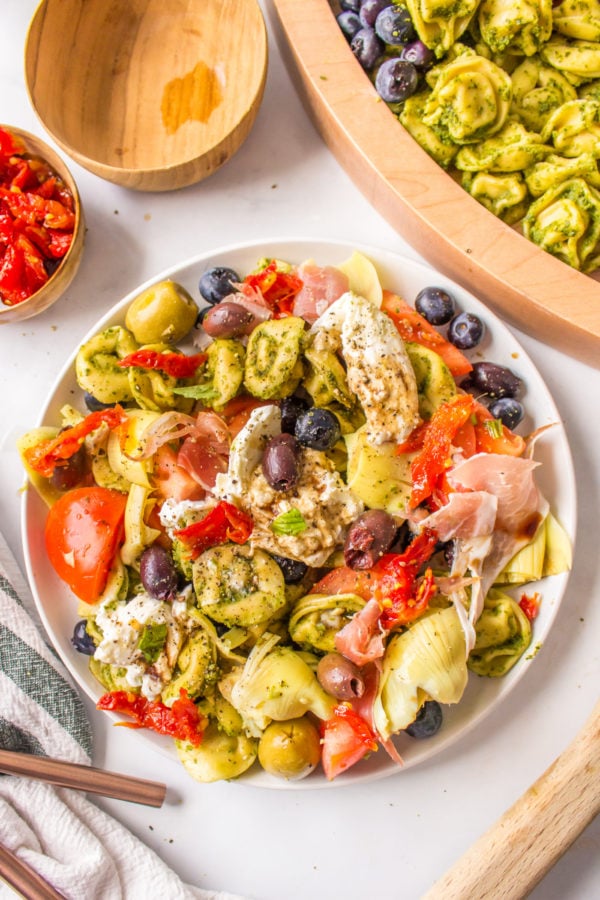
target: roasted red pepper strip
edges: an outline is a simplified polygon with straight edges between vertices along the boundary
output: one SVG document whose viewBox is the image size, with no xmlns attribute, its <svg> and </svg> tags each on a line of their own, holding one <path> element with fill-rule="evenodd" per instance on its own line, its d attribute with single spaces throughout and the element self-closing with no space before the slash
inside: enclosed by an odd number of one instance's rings
<svg viewBox="0 0 600 900">
<path fill-rule="evenodd" d="M 63 430 L 54 438 L 45 440 L 25 451 L 25 457 L 28 464 L 32 469 L 45 477 L 51 477 L 57 464 L 71 457 L 79 450 L 86 436 L 105 423 L 111 430 L 127 421 L 127 417 L 121 406 L 117 405 L 108 409 L 92 412 L 77 424 Z"/>
<path fill-rule="evenodd" d="M 414 508 L 430 497 L 436 485 L 438 478 L 444 474 L 449 465 L 449 456 L 453 438 L 457 431 L 472 415 L 475 404 L 474 398 L 467 394 L 459 394 L 449 401 L 441 405 L 434 413 L 425 431 L 422 448 L 411 464 L 411 473 L 413 485 L 409 507 Z"/>
<path fill-rule="evenodd" d="M 295 296 L 300 290 L 303 284 L 300 278 L 289 273 L 285 273 L 278 270 L 276 261 L 271 261 L 261 272 L 250 274 L 244 279 L 244 283 L 260 291 L 264 299 L 276 318 L 291 314 Z"/>
<path fill-rule="evenodd" d="M 179 698 L 169 708 L 159 701 L 151 701 L 139 695 L 124 691 L 114 691 L 101 696 L 97 704 L 98 709 L 118 712 L 132 717 L 136 721 L 117 723 L 130 728 L 147 728 L 183 741 L 188 741 L 196 747 L 201 744 L 206 723 L 206 719 L 199 711 L 184 689 L 181 689 Z"/>
<path fill-rule="evenodd" d="M 249 515 L 226 501 L 221 501 L 216 507 L 209 512 L 205 518 L 201 520 L 175 532 L 175 536 L 186 545 L 190 552 L 190 558 L 195 559 L 208 548 L 229 541 L 240 544 L 246 543 L 253 529 L 253 520 Z"/>
<path fill-rule="evenodd" d="M 541 600 L 539 593 L 535 592 L 532 597 L 523 593 L 519 602 L 519 606 L 530 621 L 534 620 L 539 613 L 539 611 Z"/>
<path fill-rule="evenodd" d="M 118 362 L 120 367 L 134 367 L 160 370 L 171 376 L 178 378 L 192 377 L 198 368 L 206 362 L 207 355 L 203 353 L 190 356 L 173 352 L 161 352 L 143 348 L 126 356 Z"/>
</svg>

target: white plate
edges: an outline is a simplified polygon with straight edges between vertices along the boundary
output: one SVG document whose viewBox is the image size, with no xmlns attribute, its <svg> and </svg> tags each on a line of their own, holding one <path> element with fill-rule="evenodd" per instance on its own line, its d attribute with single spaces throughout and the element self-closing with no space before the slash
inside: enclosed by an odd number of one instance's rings
<svg viewBox="0 0 600 900">
<path fill-rule="evenodd" d="M 535 456 L 542 465 L 537 471 L 537 483 L 566 531 L 574 540 L 576 503 L 572 457 L 560 418 L 550 393 L 531 360 L 504 324 L 472 295 L 431 268 L 384 250 L 332 241 L 290 240 L 274 239 L 221 248 L 208 252 L 156 276 L 116 304 L 83 340 L 110 325 L 123 322 L 127 306 L 141 290 L 167 277 L 180 282 L 201 303 L 197 288 L 201 272 L 214 265 L 229 265 L 244 276 L 262 256 L 272 256 L 296 263 L 312 257 L 319 265 L 334 265 L 348 258 L 353 249 L 360 250 L 375 263 L 383 285 L 413 303 L 418 290 L 430 284 L 445 288 L 453 294 L 460 308 L 480 315 L 486 326 L 485 338 L 472 354 L 473 359 L 484 359 L 508 366 L 523 379 L 526 417 L 519 430 L 524 435 L 544 425 L 554 424 L 537 442 Z M 402 736 L 396 741 L 407 768 L 440 753 L 468 731 L 506 697 L 532 664 L 550 629 L 566 587 L 567 573 L 527 586 L 528 594 L 539 591 L 543 598 L 539 615 L 535 621 L 532 648 L 503 679 L 482 678 L 471 674 L 465 695 L 458 705 L 445 708 L 444 725 L 434 738 L 418 741 Z M 103 691 L 88 670 L 87 657 L 75 652 L 70 640 L 76 619 L 76 601 L 53 571 L 45 555 L 43 536 L 46 508 L 33 489 L 24 492 L 22 525 L 26 565 L 38 610 L 58 653 L 82 689 L 96 702 Z M 292 789 L 334 787 L 387 776 L 401 772 L 382 749 L 335 780 L 327 783 L 320 769 L 302 782 L 289 783 L 269 776 L 257 766 L 238 781 L 256 786 Z M 66 403 L 76 404 L 76 397 L 81 394 L 74 377 L 75 349 L 51 390 L 39 424 L 55 424 L 59 419 L 59 409 Z M 163 753 L 177 759 L 172 740 L 141 730 L 138 739 L 149 741 Z"/>
</svg>

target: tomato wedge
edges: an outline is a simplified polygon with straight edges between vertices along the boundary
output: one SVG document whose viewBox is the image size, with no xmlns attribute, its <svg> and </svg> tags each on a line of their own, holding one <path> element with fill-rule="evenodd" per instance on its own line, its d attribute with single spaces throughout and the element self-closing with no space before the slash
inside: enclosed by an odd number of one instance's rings
<svg viewBox="0 0 600 900">
<path fill-rule="evenodd" d="M 472 369 L 472 365 L 460 350 L 447 340 L 443 335 L 412 307 L 397 295 L 384 289 L 383 294 L 382 310 L 391 318 L 404 341 L 416 342 L 436 352 L 444 361 L 455 378 L 461 377 L 469 373 Z"/>
<path fill-rule="evenodd" d="M 334 708 L 334 715 L 322 724 L 322 765 L 327 779 L 332 780 L 363 758 L 367 754 L 378 749 L 374 733 L 365 720 L 348 705 L 340 704 Z"/>
<path fill-rule="evenodd" d="M 115 556 L 124 536 L 124 517 L 127 494 L 98 486 L 73 489 L 58 499 L 50 509 L 45 528 L 45 541 L 48 557 L 54 569 L 78 598 L 88 603 L 96 602 L 104 589 Z"/>
</svg>

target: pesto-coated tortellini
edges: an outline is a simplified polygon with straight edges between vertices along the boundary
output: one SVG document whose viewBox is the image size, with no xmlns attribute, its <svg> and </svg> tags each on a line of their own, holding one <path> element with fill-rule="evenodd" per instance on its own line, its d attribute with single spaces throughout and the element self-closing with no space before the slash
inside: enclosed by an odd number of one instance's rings
<svg viewBox="0 0 600 900">
<path fill-rule="evenodd" d="M 457 394 L 456 383 L 448 367 L 441 357 L 432 349 L 421 344 L 409 341 L 405 341 L 406 350 L 416 377 L 418 395 L 419 413 L 422 419 L 429 420 L 438 407 L 452 399 Z"/>
<path fill-rule="evenodd" d="M 425 102 L 423 119 L 424 123 L 456 144 L 471 144 L 482 140 L 500 131 L 506 120 L 512 98 L 512 83 L 509 75 L 492 61 L 475 54 L 464 54 L 448 64 L 441 64 L 428 72 L 427 80 L 433 90 Z"/>
<path fill-rule="evenodd" d="M 552 31 L 552 0 L 514 0 L 510 4 L 503 0 L 482 0 L 478 8 L 478 23 L 482 39 L 494 53 L 501 53 L 508 50 L 513 53 L 532 56 L 550 36 Z"/>
<path fill-rule="evenodd" d="M 439 129 L 424 124 L 423 117 L 425 106 L 430 93 L 418 93 L 407 99 L 399 116 L 399 121 L 423 149 L 441 166 L 445 169 L 449 168 L 458 150 L 457 146 L 451 141 L 446 133 L 439 133 Z"/>
<path fill-rule="evenodd" d="M 472 146 L 462 147 L 459 151 L 455 160 L 456 169 L 473 172 L 482 171 L 494 173 L 508 173 L 522 171 L 535 162 L 546 157 L 553 149 L 544 143 L 541 136 L 528 130 L 517 120 L 510 120 L 498 134 Z"/>
<path fill-rule="evenodd" d="M 470 653 L 467 665 L 469 669 L 479 675 L 493 677 L 503 676 L 512 668 L 530 645 L 532 635 L 530 622 L 515 600 L 497 590 L 491 590 L 487 595 L 483 610 L 475 626 L 476 636 L 475 648 Z"/>
<path fill-rule="evenodd" d="M 312 398 L 314 405 L 323 408 L 333 403 L 337 403 L 346 408 L 351 408 L 354 404 L 354 400 L 348 388 L 345 370 L 337 355 L 332 350 L 309 347 L 304 351 L 304 357 L 308 364 L 308 371 L 303 381 L 303 385 Z"/>
<path fill-rule="evenodd" d="M 119 366 L 119 361 L 138 349 L 138 344 L 130 331 L 116 324 L 95 335 L 80 347 L 75 362 L 76 379 L 80 388 L 90 394 L 98 401 L 109 404 L 120 402 L 132 401 L 134 397 L 128 375 L 128 369 Z"/>
<path fill-rule="evenodd" d="M 553 27 L 555 31 L 567 37 L 596 42 L 600 42 L 600 0 L 563 0 L 560 4 L 553 7 Z"/>
<path fill-rule="evenodd" d="M 187 773 L 196 780 L 202 783 L 209 783 L 238 777 L 250 768 L 256 759 L 258 748 L 258 739 L 246 736 L 243 732 L 236 734 L 228 734 L 222 730 L 217 722 L 211 721 L 204 732 L 202 742 L 198 747 L 180 739 L 175 741 L 178 756 Z"/>
<path fill-rule="evenodd" d="M 462 185 L 469 193 L 496 216 L 509 224 L 514 224 L 524 216 L 528 207 L 528 190 L 521 173 L 505 174 L 495 174 L 484 172 L 476 173 L 463 173 Z"/>
<path fill-rule="evenodd" d="M 132 397 L 140 408 L 160 412 L 175 409 L 184 412 L 190 411 L 194 403 L 193 399 L 187 398 L 174 392 L 181 382 L 177 378 L 159 369 L 139 367 L 134 365 L 126 368 Z M 164 353 L 173 352 L 172 348 L 166 344 L 151 344 L 140 348 L 151 353 Z"/>
<path fill-rule="evenodd" d="M 585 98 L 566 102 L 553 112 L 548 119 L 542 132 L 542 139 L 553 145 L 557 152 L 566 157 L 577 157 L 584 153 L 588 153 L 596 157 L 600 157 L 600 101 L 590 98 Z"/>
<path fill-rule="evenodd" d="M 268 553 L 257 548 L 253 550 L 250 546 L 227 543 L 208 549 L 195 560 L 192 566 L 194 589 L 199 609 L 212 620 L 231 627 L 238 625 L 244 627 L 255 625 L 271 618 L 286 602 L 284 577 L 281 569 Z"/>
<path fill-rule="evenodd" d="M 415 28 L 420 39 L 440 57 L 449 50 L 458 40 L 468 27 L 477 9 L 479 0 L 434 0 L 406 0 L 406 4 Z"/>
<path fill-rule="evenodd" d="M 429 698 L 445 704 L 457 703 L 461 699 L 467 683 L 466 647 L 464 634 L 456 609 L 451 606 L 444 609 L 436 609 L 424 615 L 405 631 L 391 638 L 385 651 L 378 692 L 373 708 L 374 723 L 378 732 L 384 740 L 412 723 L 424 699 Z"/>
<path fill-rule="evenodd" d="M 169 706 L 180 697 L 180 692 L 183 688 L 191 698 L 197 697 L 203 691 L 206 682 L 210 677 L 215 675 L 216 650 L 205 631 L 197 629 L 184 642 L 178 657 L 176 667 L 171 680 L 163 690 L 161 696 L 162 702 Z"/>
<path fill-rule="evenodd" d="M 335 651 L 335 635 L 342 628 L 353 618 L 354 614 L 364 607 L 366 601 L 353 594 L 328 595 L 313 593 L 301 598 L 294 606 L 290 615 L 288 630 L 292 640 L 302 648 L 326 653 Z"/>
<path fill-rule="evenodd" d="M 300 717 L 309 711 L 322 720 L 330 719 L 337 701 L 323 690 L 312 668 L 300 653 L 288 646 L 277 646 L 278 637 L 271 635 L 253 648 L 242 671 L 231 688 L 230 701 L 242 717 L 247 728 L 256 727 L 258 735 L 272 720 L 283 721 Z"/>
<path fill-rule="evenodd" d="M 529 131 L 540 133 L 551 113 L 564 103 L 577 98 L 576 90 L 569 80 L 553 67 L 543 64 L 538 55 L 522 61 L 511 74 L 513 89 L 513 100 L 511 108 L 511 115 L 516 115 Z"/>
<path fill-rule="evenodd" d="M 230 400 L 236 396 L 242 385 L 244 374 L 245 349 L 242 343 L 236 339 L 214 339 L 207 351 L 207 358 L 206 377 L 211 391 L 206 404 L 216 409 L 220 409 Z"/>
<path fill-rule="evenodd" d="M 598 266 L 600 258 L 598 243 L 600 239 L 600 192 L 580 178 L 574 178 L 548 190 L 531 205 L 523 221 L 523 230 L 526 237 L 548 252 L 556 256 L 575 268 L 585 272 L 591 271 Z"/>
<path fill-rule="evenodd" d="M 304 340 L 305 322 L 301 317 L 288 316 L 278 319 L 271 319 L 260 324 L 252 332 L 248 342 L 245 365 L 244 385 L 250 394 L 261 399 L 282 399 L 293 393 L 303 374 L 301 356 Z"/>
<path fill-rule="evenodd" d="M 591 153 L 584 153 L 576 157 L 570 158 L 551 153 L 545 160 L 536 163 L 526 170 L 524 175 L 530 194 L 534 197 L 539 197 L 548 190 L 572 178 L 580 177 L 596 188 L 600 188 L 600 172 L 598 168 L 598 161 Z"/>
<path fill-rule="evenodd" d="M 572 40 L 558 36 L 553 36 L 539 50 L 542 60 L 562 72 L 576 85 L 583 80 L 588 80 L 600 77 L 600 42 L 577 40 Z"/>
</svg>

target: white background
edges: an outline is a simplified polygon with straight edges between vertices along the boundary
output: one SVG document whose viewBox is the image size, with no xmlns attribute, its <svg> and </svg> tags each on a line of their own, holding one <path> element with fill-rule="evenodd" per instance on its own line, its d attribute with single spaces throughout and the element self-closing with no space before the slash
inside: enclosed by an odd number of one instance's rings
<svg viewBox="0 0 600 900">
<path fill-rule="evenodd" d="M 418 898 L 521 794 L 569 744 L 597 701 L 599 684 L 600 586 L 598 567 L 600 484 L 600 372 L 539 343 L 533 336 L 517 334 L 552 391 L 566 428 L 576 465 L 579 513 L 574 574 L 551 634 L 528 673 L 507 700 L 478 727 L 437 759 L 380 782 L 325 791 L 267 791 L 235 784 L 200 785 L 189 780 L 177 763 L 160 756 L 126 729 L 117 729 L 87 701 L 95 736 L 95 765 L 165 781 L 170 787 L 168 804 L 156 811 L 115 801 L 97 801 L 154 849 L 185 880 L 207 888 L 224 889 L 260 900 Z M 72 163 L 85 208 L 88 230 L 82 266 L 67 293 L 52 309 L 32 320 L 0 327 L 0 527 L 22 565 L 19 518 L 21 471 L 14 447 L 16 437 L 35 423 L 49 389 L 64 360 L 101 315 L 137 285 L 166 269 L 211 248 L 264 237 L 337 238 L 381 247 L 418 258 L 359 193 L 325 147 L 296 95 L 271 4 L 263 0 L 270 38 L 270 67 L 265 98 L 252 133 L 237 155 L 209 180 L 175 194 L 132 193 L 103 181 Z M 0 120 L 48 138 L 32 111 L 25 88 L 22 59 L 27 26 L 36 5 L 34 0 L 2 0 L 0 11 Z M 600 897 L 600 822 L 590 826 L 533 893 L 534 900 Z"/>
</svg>

